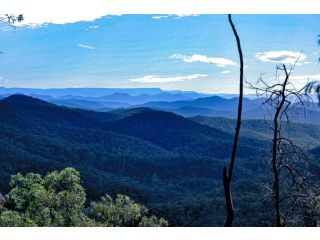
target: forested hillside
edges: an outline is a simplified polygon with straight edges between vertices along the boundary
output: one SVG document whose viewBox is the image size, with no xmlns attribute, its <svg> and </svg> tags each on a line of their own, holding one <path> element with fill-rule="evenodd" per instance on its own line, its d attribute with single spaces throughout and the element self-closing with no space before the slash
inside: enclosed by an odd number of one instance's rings
<svg viewBox="0 0 320 240">
<path fill-rule="evenodd" d="M 10 191 L 9 185 L 10 177 L 18 172 L 24 174 L 31 172 L 42 174 L 68 167 L 72 167 L 79 171 L 87 194 L 87 202 L 98 199 L 106 193 L 113 197 L 119 194 L 124 194 L 147 207 L 151 214 L 167 219 L 170 226 L 221 226 L 224 219 L 224 202 L 221 181 L 221 170 L 230 154 L 234 125 L 234 121 L 218 118 L 195 117 L 190 119 L 168 112 L 142 108 L 116 110 L 109 112 L 99 112 L 63 107 L 34 98 L 22 95 L 14 95 L 0 100 L 0 169 L 1 191 L 4 195 Z M 263 121 L 248 121 L 244 121 L 244 128 L 238 151 L 237 171 L 235 175 L 234 196 L 238 213 L 235 220 L 236 226 L 270 226 L 271 200 L 264 198 L 264 190 L 261 186 L 269 181 L 268 166 L 265 160 L 269 157 L 270 135 Z M 312 159 L 314 176 L 313 181 L 319 181 L 319 154 L 320 140 L 319 127 L 315 125 L 292 124 L 288 134 L 301 142 L 308 141 L 305 146 L 309 148 L 313 155 Z"/>
</svg>

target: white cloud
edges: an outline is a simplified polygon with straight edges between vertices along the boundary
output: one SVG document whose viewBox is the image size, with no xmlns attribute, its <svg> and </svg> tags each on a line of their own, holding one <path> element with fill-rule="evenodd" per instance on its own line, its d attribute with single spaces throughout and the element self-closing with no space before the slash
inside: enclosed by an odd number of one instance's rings
<svg viewBox="0 0 320 240">
<path fill-rule="evenodd" d="M 295 75 L 290 77 L 291 80 L 308 81 L 308 80 L 313 81 L 319 81 L 320 79 L 320 74 L 316 74 L 314 75 Z"/>
<path fill-rule="evenodd" d="M 2 76 L 0 76 L 0 82 L 4 83 L 8 83 L 9 81 L 10 80 Z"/>
<path fill-rule="evenodd" d="M 228 59 L 222 58 L 206 57 L 208 56 L 197 54 L 193 54 L 192 56 L 188 56 L 180 54 L 175 54 L 171 56 L 168 58 L 173 59 L 181 59 L 185 62 L 191 63 L 195 62 L 199 62 L 216 65 L 216 66 L 220 67 L 224 67 L 230 65 L 238 65 L 233 61 Z"/>
<path fill-rule="evenodd" d="M 168 18 L 179 19 L 184 17 L 199 16 L 198 14 L 170 14 L 168 15 L 162 15 L 152 16 L 152 19 L 160 20 L 161 19 Z"/>
<path fill-rule="evenodd" d="M 193 80 L 205 77 L 209 76 L 208 75 L 202 74 L 194 74 L 190 75 L 184 76 L 166 77 L 163 77 L 150 75 L 139 78 L 128 79 L 132 82 L 149 83 L 162 83 L 175 82 L 179 82 Z"/>
<path fill-rule="evenodd" d="M 166 5 L 161 3 L 155 4 L 150 4 L 158 10 L 141 10 L 143 6 L 148 9 L 149 5 L 144 3 L 148 0 L 139 0 L 139 4 L 134 1 L 104 0 L 47 0 L 12 0 L 8 1 L 1 1 L 1 13 L 24 14 L 24 21 L 21 23 L 17 23 L 17 25 L 24 26 L 30 26 L 35 27 L 44 26 L 49 23 L 58 24 L 74 23 L 81 21 L 93 21 L 102 17 L 109 16 L 118 16 L 125 13 L 128 14 L 144 14 L 152 12 L 168 12 L 171 7 L 166 9 Z M 179 13 L 175 15 L 173 14 L 167 15 L 173 18 L 178 18 L 190 16 L 195 16 L 195 14 L 180 14 L 187 11 L 181 10 L 181 6 L 179 11 L 175 11 L 172 13 Z M 166 16 L 165 14 L 158 16 Z"/>
<path fill-rule="evenodd" d="M 35 27 L 44 26 L 49 23 L 58 24 L 74 23 L 81 21 L 92 21 L 108 15 L 116 16 L 114 15 L 120 15 L 119 9 L 112 9 L 111 7 L 117 3 L 109 0 L 102 1 L 104 0 L 57 0 L 53 1 L 39 0 L 11 0 L 1 3 L 2 13 L 23 14 L 24 16 L 24 21 L 20 23 L 16 23 L 17 26 L 28 26 Z"/>
<path fill-rule="evenodd" d="M 265 62 L 269 62 L 287 64 L 294 64 L 297 60 L 298 59 L 297 65 L 301 65 L 305 63 L 303 61 L 307 58 L 306 55 L 302 54 L 301 52 L 285 51 L 267 51 L 269 52 L 257 53 L 256 52 L 255 57 L 261 61 Z"/>
<path fill-rule="evenodd" d="M 231 73 L 231 71 L 222 71 L 221 74 L 226 74 Z"/>
<path fill-rule="evenodd" d="M 93 49 L 95 48 L 89 45 L 81 44 L 79 43 L 77 46 L 84 49 Z"/>
<path fill-rule="evenodd" d="M 290 77 L 290 80 L 294 85 L 297 89 L 301 89 L 302 88 L 309 82 L 314 81 L 320 81 L 320 74 L 306 75 L 295 75 L 293 73 Z M 283 76 L 284 75 L 280 76 L 281 81 L 282 79 L 283 81 L 285 77 Z M 271 82 L 275 80 L 271 78 L 267 79 Z"/>
<path fill-rule="evenodd" d="M 15 28 L 11 26 L 4 26 L 0 28 L 2 32 L 3 31 L 4 32 L 11 31 L 15 30 Z"/>
<path fill-rule="evenodd" d="M 85 29 L 88 30 L 92 30 L 97 29 L 100 27 L 97 25 L 91 25 L 93 26 L 89 26 Z"/>
<path fill-rule="evenodd" d="M 177 18 L 188 17 L 195 17 L 200 15 L 198 14 L 177 14 L 175 15 Z"/>
<path fill-rule="evenodd" d="M 157 20 L 165 18 L 168 18 L 170 16 L 166 15 L 159 15 L 157 16 L 152 16 L 152 19 L 156 19 Z"/>
</svg>

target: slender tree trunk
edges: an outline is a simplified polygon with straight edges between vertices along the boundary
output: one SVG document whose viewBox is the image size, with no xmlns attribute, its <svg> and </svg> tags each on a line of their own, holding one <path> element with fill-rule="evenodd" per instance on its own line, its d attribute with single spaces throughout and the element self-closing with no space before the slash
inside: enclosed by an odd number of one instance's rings
<svg viewBox="0 0 320 240">
<path fill-rule="evenodd" d="M 273 191 L 274 216 L 274 225 L 278 227 L 282 226 L 281 225 L 280 204 L 280 196 L 279 181 L 280 183 L 279 174 L 280 176 L 279 170 L 277 164 L 277 149 L 279 142 L 279 131 L 280 133 L 279 124 L 279 117 L 283 107 L 286 100 L 285 91 L 286 91 L 286 87 L 289 77 L 289 75 L 286 69 L 286 65 L 282 65 L 286 75 L 280 94 L 281 92 L 281 100 L 276 110 L 273 121 L 274 127 L 273 132 L 272 159 L 272 167 L 274 176 Z"/>
<path fill-rule="evenodd" d="M 235 27 L 232 21 L 231 14 L 229 14 L 228 19 L 232 29 L 234 35 L 236 39 L 237 45 L 240 61 L 240 70 L 239 93 L 239 100 L 238 105 L 237 122 L 235 132 L 233 145 L 229 168 L 226 166 L 224 166 L 223 173 L 223 181 L 224 191 L 226 206 L 227 213 L 224 225 L 226 227 L 231 227 L 233 222 L 234 216 L 234 210 L 231 192 L 231 185 L 235 161 L 239 136 L 241 124 L 242 107 L 243 97 L 243 56 L 239 37 Z"/>
<path fill-rule="evenodd" d="M 278 108 L 274 118 L 274 133 L 273 137 L 272 156 L 272 165 L 274 177 L 273 189 L 273 193 L 274 215 L 274 225 L 278 227 L 280 226 L 280 200 L 279 181 L 279 173 L 277 165 L 277 151 L 278 133 Z"/>
</svg>

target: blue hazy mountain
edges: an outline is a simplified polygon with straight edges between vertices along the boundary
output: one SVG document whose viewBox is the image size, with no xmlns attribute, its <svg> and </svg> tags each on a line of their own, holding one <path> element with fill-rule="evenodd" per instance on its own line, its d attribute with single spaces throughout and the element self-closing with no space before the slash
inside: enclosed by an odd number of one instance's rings
<svg viewBox="0 0 320 240">
<path fill-rule="evenodd" d="M 200 97 L 209 96 L 208 94 L 204 94 L 191 91 L 165 91 L 158 88 L 75 88 L 53 89 L 43 89 L 21 88 L 0 88 L 0 99 L 14 94 L 21 94 L 35 97 L 47 101 L 60 105 L 77 108 L 89 109 L 99 111 L 106 111 L 117 108 L 126 108 L 135 105 L 153 101 L 167 101 L 188 100 L 192 100 Z"/>
<path fill-rule="evenodd" d="M 215 117 L 236 118 L 237 114 L 238 101 L 238 97 L 226 98 L 218 96 L 211 96 L 209 97 L 204 97 L 191 100 L 171 101 L 158 101 L 148 102 L 140 105 L 132 106 L 135 107 L 147 107 L 160 110 L 170 111 L 183 116 L 187 117 L 198 116 L 196 115 Z M 270 120 L 273 116 L 273 111 L 265 109 L 263 106 L 264 98 L 254 98 L 250 96 L 243 99 L 243 119 L 265 119 Z M 298 106 L 291 111 L 292 121 L 316 124 L 320 124 L 320 110 L 312 102 L 308 105 L 306 105 L 306 110 Z"/>
<path fill-rule="evenodd" d="M 60 97 L 68 95 L 74 96 L 93 97 L 101 97 L 107 95 L 111 95 L 115 93 L 124 93 L 133 96 L 142 95 L 140 94 L 154 95 L 164 93 L 169 93 L 175 95 L 181 94 L 190 98 L 196 98 L 202 96 L 206 96 L 209 94 L 204 94 L 191 91 L 180 91 L 176 90 L 170 91 L 166 91 L 159 88 L 55 88 L 57 89 L 51 88 L 47 89 L 29 88 L 10 88 L 0 87 L 0 95 L 22 94 L 27 95 L 41 95 L 55 97 Z"/>
</svg>

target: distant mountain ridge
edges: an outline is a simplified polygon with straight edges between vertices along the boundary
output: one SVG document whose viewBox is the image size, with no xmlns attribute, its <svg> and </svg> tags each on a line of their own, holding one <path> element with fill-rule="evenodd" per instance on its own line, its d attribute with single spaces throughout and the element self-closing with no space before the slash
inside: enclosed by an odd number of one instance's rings
<svg viewBox="0 0 320 240">
<path fill-rule="evenodd" d="M 163 90 L 159 88 L 47 88 L 49 89 L 41 88 L 10 88 L 0 87 L 0 95 L 24 94 L 25 95 L 39 95 L 55 97 L 72 96 L 95 97 L 100 97 L 117 93 L 122 93 L 127 94 L 133 96 L 144 95 L 142 94 L 150 95 L 154 95 L 163 93 L 178 94 L 183 94 L 191 98 L 196 98 L 202 96 L 207 96 L 211 94 L 198 93 L 194 91 L 170 90 Z"/>
<path fill-rule="evenodd" d="M 120 89 L 116 88 L 112 89 L 88 88 L 46 89 L 0 88 L 0 99 L 11 95 L 16 92 L 23 92 L 30 96 L 34 97 L 62 106 L 103 112 L 107 112 L 116 109 L 122 108 L 126 109 L 133 108 L 151 108 L 157 110 L 162 110 L 172 112 L 185 117 L 190 117 L 199 115 L 204 116 L 215 117 L 236 118 L 237 112 L 238 98 L 233 94 L 210 95 L 188 91 L 166 91 L 155 88 Z M 248 95 L 243 100 L 243 119 L 272 119 L 272 111 L 269 112 L 262 108 L 262 104 L 265 98 L 259 98 Z M 320 124 L 320 109 L 314 104 L 307 107 L 306 111 L 300 107 L 295 109 L 293 121 L 315 124 Z"/>
<path fill-rule="evenodd" d="M 170 111 L 181 115 L 187 117 L 197 116 L 197 115 L 213 117 L 222 117 L 234 119 L 237 115 L 238 97 L 228 99 L 217 96 L 211 96 L 191 100 L 173 101 L 170 102 L 166 101 L 150 102 L 139 105 L 131 106 L 134 107 L 147 107 L 166 111 Z M 253 99 L 245 98 L 243 100 L 243 114 L 242 112 L 243 119 L 265 119 L 269 120 L 272 119 L 272 111 L 264 109 L 262 105 L 265 100 L 264 98 L 257 98 Z M 310 103 L 304 110 L 301 106 L 297 106 L 291 113 L 292 117 L 292 121 L 316 124 L 320 124 L 320 108 L 318 108 L 316 104 Z"/>
<path fill-rule="evenodd" d="M 211 95 L 189 91 L 167 91 L 156 88 L 75 88 L 53 89 L 43 89 L 21 88 L 0 88 L 0 99 L 15 94 L 21 94 L 35 97 L 47 101 L 60 105 L 77 108 L 88 109 L 98 111 L 106 111 L 117 108 L 126 108 L 134 105 L 141 104 L 152 101 L 166 101 L 189 100 Z"/>
<path fill-rule="evenodd" d="M 79 170 L 89 199 L 95 199 L 106 192 L 113 196 L 120 193 L 126 194 L 147 206 L 153 214 L 165 217 L 174 226 L 218 226 L 223 223 L 224 215 L 221 181 L 222 168 L 230 155 L 233 136 L 234 120 L 228 119 L 200 117 L 188 118 L 170 112 L 145 108 L 114 109 L 108 112 L 102 112 L 61 106 L 32 97 L 23 95 L 13 95 L 0 100 L 0 192 L 6 193 L 11 174 L 31 172 L 43 173 L 71 166 Z M 265 159 L 268 159 L 270 140 L 262 119 L 257 122 L 249 120 L 243 124 L 244 134 L 240 139 L 237 155 L 239 159 L 235 176 L 235 191 L 239 190 L 246 195 L 251 196 L 250 200 L 244 202 L 235 225 L 252 225 L 257 223 L 252 218 L 262 217 L 256 211 L 250 212 L 251 206 L 261 203 L 254 183 L 259 180 L 252 177 L 258 175 L 267 180 Z M 307 146 L 314 148 L 313 152 L 318 158 L 320 142 L 319 126 L 299 124 L 294 124 L 290 133 L 292 137 L 310 140 L 313 144 Z M 314 166 L 315 176 L 319 176 L 320 171 L 318 165 Z M 198 201 L 202 202 L 200 210 Z"/>
</svg>

